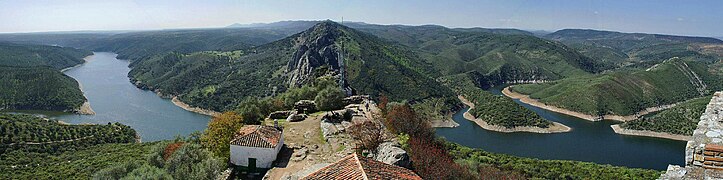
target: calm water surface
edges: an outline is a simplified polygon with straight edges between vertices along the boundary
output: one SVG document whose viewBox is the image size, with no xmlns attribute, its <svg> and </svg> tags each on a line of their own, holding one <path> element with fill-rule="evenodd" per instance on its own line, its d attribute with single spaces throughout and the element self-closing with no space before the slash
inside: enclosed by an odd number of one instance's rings
<svg viewBox="0 0 723 180">
<path fill-rule="evenodd" d="M 450 141 L 471 147 L 478 148 L 492 152 L 543 159 L 554 159 L 575 160 L 631 167 L 645 168 L 663 170 L 667 168 L 668 164 L 684 165 L 684 149 L 687 142 L 657 138 L 617 135 L 609 126 L 618 122 L 604 121 L 593 122 L 570 116 L 549 111 L 522 103 L 518 99 L 515 102 L 551 121 L 559 122 L 573 128 L 572 132 L 554 134 L 518 133 L 502 133 L 486 130 L 478 126 L 474 122 L 467 120 L 463 117 L 463 112 L 466 112 L 466 108 L 454 114 L 453 119 L 461 126 L 454 128 L 437 128 L 436 133 Z M 495 94 L 500 95 L 500 87 L 489 90 Z"/>
<path fill-rule="evenodd" d="M 87 123 L 96 123 L 119 122 L 132 127 L 138 132 L 144 142 L 168 139 L 172 139 L 177 135 L 187 135 L 195 131 L 203 131 L 211 117 L 190 112 L 174 105 L 170 100 L 160 98 L 153 92 L 139 89 L 130 83 L 127 75 L 130 70 L 128 61 L 115 58 L 117 54 L 111 53 L 96 52 L 94 56 L 88 57 L 88 62 L 78 67 L 63 72 L 76 79 L 81 85 L 83 91 L 97 115 L 81 115 L 62 113 L 46 113 L 49 117 L 58 119 L 72 124 Z"/>
</svg>

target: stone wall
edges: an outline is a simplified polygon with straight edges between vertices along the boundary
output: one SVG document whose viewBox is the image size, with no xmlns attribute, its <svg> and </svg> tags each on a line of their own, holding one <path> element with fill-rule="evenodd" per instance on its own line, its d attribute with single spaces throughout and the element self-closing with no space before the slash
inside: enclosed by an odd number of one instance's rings
<svg viewBox="0 0 723 180">
<path fill-rule="evenodd" d="M 706 108 L 706 110 L 701 117 L 696 130 L 694 131 L 692 140 L 688 141 L 686 146 L 685 167 L 670 165 L 665 173 L 659 179 L 723 179 L 723 92 L 716 92 Z"/>
</svg>

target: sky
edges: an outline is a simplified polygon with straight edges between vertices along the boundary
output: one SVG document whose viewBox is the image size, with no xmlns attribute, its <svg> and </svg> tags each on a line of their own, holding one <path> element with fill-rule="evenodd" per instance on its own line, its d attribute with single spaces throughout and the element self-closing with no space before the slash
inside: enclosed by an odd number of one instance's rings
<svg viewBox="0 0 723 180">
<path fill-rule="evenodd" d="M 488 0 L 340 0 L 207 0 L 201 1 L 177 0 L 0 0 L 0 33 L 15 32 L 77 31 L 84 30 L 142 30 L 222 27 L 235 23 L 264 23 L 287 20 L 338 20 L 356 21 L 377 24 L 396 24 L 415 25 L 434 24 L 453 27 L 515 28 L 526 30 L 543 30 L 552 31 L 567 28 L 578 28 L 681 35 L 710 36 L 723 37 L 723 0 L 698 0 L 694 1 L 668 0 L 505 0 L 492 1 Z"/>
</svg>

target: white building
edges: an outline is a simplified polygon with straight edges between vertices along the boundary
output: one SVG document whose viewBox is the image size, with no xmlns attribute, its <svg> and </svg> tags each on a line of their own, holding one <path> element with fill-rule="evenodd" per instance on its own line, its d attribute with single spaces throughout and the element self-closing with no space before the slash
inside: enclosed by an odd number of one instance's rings
<svg viewBox="0 0 723 180">
<path fill-rule="evenodd" d="M 272 168 L 272 162 L 276 160 L 277 155 L 281 149 L 284 143 L 283 134 L 283 130 L 274 126 L 252 125 L 246 125 L 239 130 L 231 141 L 230 144 L 230 160 L 232 164 L 239 166 L 247 167 L 251 169 L 260 168 Z"/>
</svg>

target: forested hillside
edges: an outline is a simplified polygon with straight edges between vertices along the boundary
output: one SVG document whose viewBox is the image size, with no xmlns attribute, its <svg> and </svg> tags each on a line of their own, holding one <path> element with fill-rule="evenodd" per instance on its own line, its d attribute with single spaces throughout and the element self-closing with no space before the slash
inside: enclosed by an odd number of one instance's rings
<svg viewBox="0 0 723 180">
<path fill-rule="evenodd" d="M 0 43 L 0 78 L 0 110 L 7 109 L 14 110 L 46 110 L 75 112 L 86 100 L 79 88 L 79 84 L 73 79 L 63 74 L 60 70 L 64 68 L 75 66 L 84 62 L 83 58 L 92 53 L 88 51 L 69 48 L 51 46 L 35 45 L 24 45 L 5 43 Z"/>
<path fill-rule="evenodd" d="M 151 59 L 137 64 L 130 73 L 130 77 L 140 86 L 158 90 L 165 94 L 176 95 L 189 104 L 219 111 L 228 110 L 236 106 L 241 98 L 251 96 L 270 96 L 284 91 L 290 87 L 297 87 L 306 81 L 326 74 L 339 77 L 340 71 L 338 63 L 340 42 L 344 43 L 344 61 L 346 65 L 347 85 L 359 94 L 370 94 L 376 96 L 382 93 L 394 100 L 413 100 L 431 97 L 453 97 L 452 92 L 431 78 L 436 76 L 430 65 L 426 64 L 411 52 L 391 44 L 386 43 L 375 37 L 332 22 L 323 22 L 304 32 L 258 47 L 236 51 L 214 51 L 185 54 L 173 53 Z"/>
<path fill-rule="evenodd" d="M 694 98 L 708 95 L 723 88 L 722 76 L 712 74 L 709 70 L 709 63 L 673 58 L 648 69 L 640 70 L 630 70 L 578 77 L 565 79 L 548 83 L 519 85 L 512 86 L 512 90 L 526 94 L 547 104 L 592 115 L 603 115 L 607 114 L 624 115 L 631 115 L 646 108 L 676 103 Z"/>
<path fill-rule="evenodd" d="M 469 111 L 475 117 L 483 120 L 492 125 L 495 125 L 510 128 L 525 126 L 531 126 L 543 128 L 549 127 L 552 123 L 551 121 L 544 119 L 534 112 L 521 106 L 513 101 L 512 99 L 506 97 L 495 95 L 476 86 L 468 74 L 457 74 L 459 75 L 447 76 L 441 78 L 444 83 L 451 88 L 458 94 L 463 96 L 475 105 L 475 107 Z"/>
<path fill-rule="evenodd" d="M 650 117 L 643 117 L 637 120 L 626 122 L 621 125 L 623 128 L 639 130 L 643 130 L 659 132 L 664 132 L 674 134 L 686 135 L 690 136 L 696 128 L 701 116 L 704 112 L 712 97 L 708 96 L 693 99 L 669 109 L 664 110 Z"/>
<path fill-rule="evenodd" d="M 90 51 L 64 47 L 37 45 L 25 45 L 0 42 L 0 66 L 26 67 L 45 66 L 49 66 L 58 70 L 80 64 L 84 62 L 83 58 L 92 54 Z"/>
<path fill-rule="evenodd" d="M 44 153 L 56 154 L 65 151 L 71 151 L 81 149 L 98 144 L 113 143 L 129 143 L 136 142 L 136 131 L 125 125 L 117 123 L 104 125 L 72 125 L 62 124 L 55 120 L 51 120 L 29 115 L 12 114 L 0 113 L 0 154 L 5 154 L 14 151 L 18 151 Z"/>
</svg>

